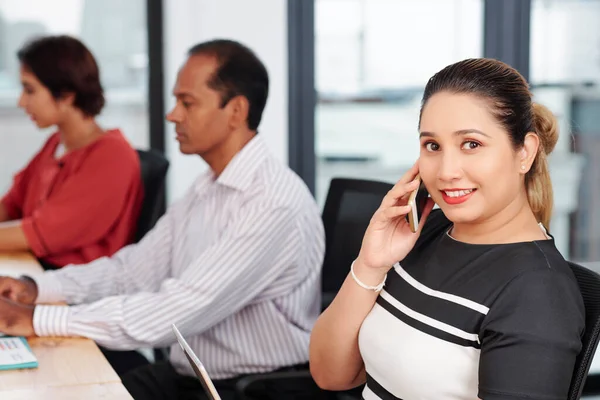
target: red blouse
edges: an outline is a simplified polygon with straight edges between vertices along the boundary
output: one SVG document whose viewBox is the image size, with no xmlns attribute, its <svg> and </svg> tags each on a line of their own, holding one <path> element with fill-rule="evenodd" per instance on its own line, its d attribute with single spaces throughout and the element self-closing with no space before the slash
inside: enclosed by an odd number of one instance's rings
<svg viewBox="0 0 600 400">
<path fill-rule="evenodd" d="M 119 130 L 110 130 L 94 142 L 82 148 L 72 151 L 57 159 L 55 155 L 60 138 L 59 133 L 53 134 L 40 151 L 21 172 L 16 175 L 11 189 L 1 200 L 11 219 L 21 219 L 23 230 L 32 251 L 38 258 L 57 266 L 86 263 L 103 256 L 110 256 L 124 246 L 130 243 L 134 235 L 143 196 L 139 157 Z"/>
</svg>

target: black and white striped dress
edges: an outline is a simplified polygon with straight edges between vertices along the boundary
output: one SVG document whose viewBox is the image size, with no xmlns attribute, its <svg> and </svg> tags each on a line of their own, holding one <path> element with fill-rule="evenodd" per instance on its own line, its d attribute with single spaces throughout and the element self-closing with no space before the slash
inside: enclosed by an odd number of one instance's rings
<svg viewBox="0 0 600 400">
<path fill-rule="evenodd" d="M 367 384 L 362 396 L 367 400 L 378 399 L 430 400 L 519 399 L 537 400 L 565 399 L 576 358 L 581 346 L 580 338 L 584 328 L 584 307 L 577 284 L 567 264 L 557 250 L 552 239 L 539 241 L 497 245 L 473 245 L 455 241 L 448 233 L 450 223 L 440 210 L 432 213 L 418 242 L 412 252 L 389 272 L 385 288 L 361 327 L 359 343 L 367 374 Z"/>
</svg>

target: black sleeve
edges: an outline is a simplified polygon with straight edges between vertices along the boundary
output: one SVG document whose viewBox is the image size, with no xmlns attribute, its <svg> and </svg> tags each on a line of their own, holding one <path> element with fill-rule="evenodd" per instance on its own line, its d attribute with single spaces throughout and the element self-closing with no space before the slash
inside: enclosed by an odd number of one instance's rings
<svg viewBox="0 0 600 400">
<path fill-rule="evenodd" d="M 491 307 L 482 325 L 480 334 L 481 348 L 479 371 L 479 398 L 485 400 L 562 400 L 566 399 L 574 368 L 575 360 L 581 348 L 581 338 L 585 323 L 583 302 L 577 284 L 571 276 L 548 268 L 523 273 L 515 278 L 507 285 Z"/>
</svg>

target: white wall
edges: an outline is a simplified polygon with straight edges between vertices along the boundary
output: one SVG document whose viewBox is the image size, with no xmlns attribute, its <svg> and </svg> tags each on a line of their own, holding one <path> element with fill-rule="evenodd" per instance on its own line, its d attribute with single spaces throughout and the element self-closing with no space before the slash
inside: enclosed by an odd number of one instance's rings
<svg viewBox="0 0 600 400">
<path fill-rule="evenodd" d="M 596 82 L 600 81 L 600 47 L 597 42 L 600 35 L 600 26 L 597 22 L 600 14 L 600 1 L 543 1 L 532 1 L 531 22 L 531 63 L 530 79 L 531 83 L 578 83 L 586 81 Z"/>
<path fill-rule="evenodd" d="M 351 93 L 355 91 L 388 88 L 398 89 L 424 86 L 432 75 L 447 65 L 465 58 L 482 56 L 483 46 L 483 2 L 479 0 L 421 0 L 417 1 L 385 0 L 315 0 L 315 16 L 316 86 L 320 92 Z"/>
<path fill-rule="evenodd" d="M 287 11 L 287 2 L 282 0 L 178 0 L 164 2 L 165 72 L 166 97 L 165 102 L 167 111 L 173 107 L 174 99 L 171 94 L 178 70 L 185 60 L 187 51 L 191 46 L 200 42 L 216 38 L 225 38 L 237 40 L 251 48 L 266 65 L 270 78 L 270 94 L 259 130 L 273 153 L 287 164 L 288 144 L 288 112 L 287 103 L 288 84 Z M 184 156 L 179 152 L 172 124 L 166 123 L 167 155 L 171 162 L 168 179 L 168 189 L 169 203 L 180 197 L 190 185 L 198 174 L 206 170 L 206 166 L 198 156 Z"/>
</svg>

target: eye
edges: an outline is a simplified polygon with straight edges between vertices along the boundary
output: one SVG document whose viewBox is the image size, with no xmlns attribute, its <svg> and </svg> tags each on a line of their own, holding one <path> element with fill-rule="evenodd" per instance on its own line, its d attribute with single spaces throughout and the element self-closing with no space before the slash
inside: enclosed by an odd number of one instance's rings
<svg viewBox="0 0 600 400">
<path fill-rule="evenodd" d="M 186 109 L 190 108 L 192 104 L 189 102 L 182 102 L 182 104 Z"/>
<path fill-rule="evenodd" d="M 439 146 L 440 147 L 437 143 L 432 142 L 428 142 L 424 144 L 425 149 L 428 151 L 433 152 L 439 150 Z"/>
<path fill-rule="evenodd" d="M 463 143 L 462 148 L 464 150 L 472 150 L 476 149 L 481 146 L 478 142 L 472 141 L 467 141 Z"/>
</svg>

